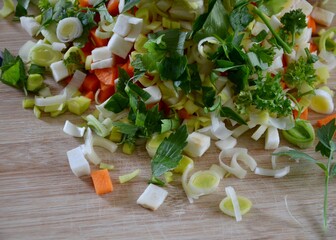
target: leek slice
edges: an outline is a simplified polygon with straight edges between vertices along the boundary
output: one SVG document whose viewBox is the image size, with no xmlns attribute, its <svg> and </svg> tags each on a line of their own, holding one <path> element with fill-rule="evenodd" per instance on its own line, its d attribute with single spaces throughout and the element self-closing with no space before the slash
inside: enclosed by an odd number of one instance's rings
<svg viewBox="0 0 336 240">
<path fill-rule="evenodd" d="M 249 212 L 252 206 L 252 202 L 247 198 L 242 196 L 236 196 L 236 199 L 232 199 L 231 197 L 227 196 L 220 202 L 219 207 L 222 212 L 230 216 L 235 217 L 236 217 L 237 222 L 240 219 L 241 221 L 241 216 L 244 215 Z M 240 214 L 237 215 L 235 213 L 235 208 L 233 207 L 239 207 Z M 227 190 L 230 191 L 228 195 L 231 195 L 232 197 L 232 190 Z M 234 205 L 233 201 L 236 201 Z M 232 188 L 233 189 L 232 187 L 228 187 L 228 188 Z M 238 220 L 237 218 L 238 216 Z"/>
<path fill-rule="evenodd" d="M 32 47 L 30 52 L 29 57 L 32 63 L 41 66 L 45 67 L 49 67 L 52 63 L 60 61 L 63 57 L 62 53 L 58 51 L 54 50 L 52 46 L 48 44 L 40 43 L 42 44 L 37 44 L 33 47 Z"/>
<path fill-rule="evenodd" d="M 83 32 L 83 27 L 81 22 L 78 18 L 74 17 L 69 17 L 63 19 L 58 22 L 56 30 L 57 38 L 62 42 L 68 42 L 72 41 L 77 38 L 81 36 Z"/>
<path fill-rule="evenodd" d="M 15 11 L 15 6 L 13 1 L 11 0 L 4 0 L 3 2 L 3 6 L 0 11 L 0 16 L 1 18 L 5 18 Z"/>
<path fill-rule="evenodd" d="M 256 168 L 254 172 L 255 174 L 265 176 L 271 176 L 275 178 L 280 178 L 286 176 L 290 171 L 290 166 L 285 166 L 284 168 L 278 169 L 268 169 L 257 167 Z"/>
<path fill-rule="evenodd" d="M 227 195 L 231 200 L 231 201 L 233 208 L 234 215 L 236 219 L 237 222 L 242 220 L 242 216 L 240 208 L 240 205 L 237 198 L 235 191 L 233 187 L 230 186 L 225 188 L 225 191 Z"/>
<path fill-rule="evenodd" d="M 210 170 L 207 170 L 203 171 L 199 171 L 192 174 L 190 178 L 188 183 L 188 187 L 191 191 L 194 196 L 194 198 L 198 198 L 200 196 L 212 193 L 216 190 L 218 186 L 220 181 L 220 176 L 215 172 Z"/>
<path fill-rule="evenodd" d="M 63 131 L 67 134 L 71 136 L 78 137 L 83 137 L 86 128 L 84 127 L 79 127 L 72 123 L 68 120 L 66 120 L 63 129 Z"/>
<path fill-rule="evenodd" d="M 122 184 L 127 182 L 131 180 L 140 174 L 140 169 L 136 169 L 136 170 L 130 173 L 120 176 L 119 177 L 119 182 Z"/>
</svg>

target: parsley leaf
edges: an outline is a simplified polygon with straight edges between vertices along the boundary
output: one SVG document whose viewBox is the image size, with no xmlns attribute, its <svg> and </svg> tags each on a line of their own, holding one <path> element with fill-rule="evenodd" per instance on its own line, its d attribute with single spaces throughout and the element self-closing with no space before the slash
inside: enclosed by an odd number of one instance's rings
<svg viewBox="0 0 336 240">
<path fill-rule="evenodd" d="M 166 172 L 176 167 L 181 159 L 182 157 L 182 152 L 184 148 L 187 144 L 187 139 L 188 135 L 186 125 L 182 125 L 173 133 L 167 138 L 165 138 L 158 148 L 151 162 L 152 176 L 155 178 L 159 177 Z"/>
<path fill-rule="evenodd" d="M 137 4 L 141 1 L 139 0 L 125 0 L 125 4 L 121 12 L 124 13 L 131 9 Z"/>
<path fill-rule="evenodd" d="M 302 11 L 302 9 L 296 9 L 286 13 L 284 15 L 280 20 L 283 25 L 284 25 L 282 29 L 283 35 L 287 35 L 290 34 L 292 38 L 291 46 L 293 47 L 295 44 L 295 39 L 296 33 L 300 32 L 303 29 L 307 26 L 305 14 Z"/>
<path fill-rule="evenodd" d="M 273 47 L 267 48 L 264 47 L 258 44 L 253 44 L 253 46 L 248 50 L 251 52 L 255 53 L 259 60 L 264 63 L 268 65 L 269 66 L 272 64 L 274 56 L 275 56 L 275 52 Z"/>
<path fill-rule="evenodd" d="M 240 124 L 245 125 L 247 125 L 246 121 L 237 113 L 232 109 L 228 107 L 223 106 L 221 107 L 219 112 L 221 117 L 226 117 L 235 121 Z"/>
</svg>

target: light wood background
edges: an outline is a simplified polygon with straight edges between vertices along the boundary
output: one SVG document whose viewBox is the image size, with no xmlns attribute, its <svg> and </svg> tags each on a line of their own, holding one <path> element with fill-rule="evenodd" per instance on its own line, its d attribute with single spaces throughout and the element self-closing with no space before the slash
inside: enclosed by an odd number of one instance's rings
<svg viewBox="0 0 336 240">
<path fill-rule="evenodd" d="M 114 192 L 101 196 L 96 195 L 90 177 L 85 177 L 80 179 L 74 176 L 68 165 L 66 151 L 78 146 L 83 141 L 64 134 L 62 130 L 64 122 L 68 119 L 76 123 L 81 123 L 80 118 L 67 113 L 57 118 L 51 118 L 45 115 L 39 120 L 35 118 L 32 111 L 22 109 L 21 102 L 24 97 L 22 92 L 0 83 L 0 239 L 178 239 L 336 239 L 336 183 L 334 179 L 330 183 L 328 218 L 329 227 L 328 231 L 323 229 L 322 220 L 324 185 L 324 175 L 316 166 L 304 162 L 296 163 L 285 159 L 280 165 L 290 164 L 292 170 L 286 177 L 279 179 L 257 176 L 250 172 L 245 179 L 241 180 L 231 177 L 221 181 L 218 191 L 211 195 L 202 197 L 189 205 L 178 178 L 166 188 L 170 193 L 163 205 L 154 213 L 135 204 L 137 199 L 146 187 L 150 172 L 150 159 L 142 146 L 138 146 L 133 156 L 123 155 L 120 151 L 112 155 L 103 150 L 98 151 L 104 160 L 115 165 L 116 169 L 110 173 L 114 186 Z M 238 223 L 232 218 L 222 214 L 218 207 L 219 202 L 225 197 L 224 188 L 229 185 L 234 187 L 237 194 L 245 196 L 253 202 L 253 209 Z M 14 54 L 30 38 L 21 28 L 20 24 L 5 20 L 0 20 L 0 49 L 8 48 Z M 263 149 L 263 140 L 256 142 L 246 134 L 239 142 L 239 146 L 246 147 L 261 167 L 271 168 L 270 157 L 271 152 Z M 218 150 L 214 147 L 201 158 L 195 159 L 196 169 L 205 169 L 218 162 Z M 132 181 L 122 185 L 118 183 L 118 176 L 132 171 L 138 168 L 142 170 L 140 176 Z M 332 89 L 335 90 L 336 75 L 334 71 L 330 80 Z M 313 120 L 323 116 L 316 114 L 309 117 Z M 332 9 L 336 10 L 336 1 L 331 0 Z M 318 157 L 311 148 L 305 151 Z"/>
</svg>

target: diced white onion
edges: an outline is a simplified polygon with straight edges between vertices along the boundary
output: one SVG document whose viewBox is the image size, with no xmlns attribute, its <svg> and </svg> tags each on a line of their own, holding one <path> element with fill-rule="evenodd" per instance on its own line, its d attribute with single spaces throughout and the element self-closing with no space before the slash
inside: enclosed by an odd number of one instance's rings
<svg viewBox="0 0 336 240">
<path fill-rule="evenodd" d="M 83 137 L 84 135 L 85 129 L 87 128 L 83 127 L 79 127 L 75 125 L 68 120 L 67 121 L 66 119 L 65 124 L 63 128 L 63 131 L 67 134 L 74 137 Z"/>
<path fill-rule="evenodd" d="M 90 167 L 88 162 L 85 158 L 83 153 L 81 147 L 78 147 L 68 151 L 67 154 L 69 164 L 72 171 L 77 177 L 79 177 L 90 174 Z"/>
</svg>

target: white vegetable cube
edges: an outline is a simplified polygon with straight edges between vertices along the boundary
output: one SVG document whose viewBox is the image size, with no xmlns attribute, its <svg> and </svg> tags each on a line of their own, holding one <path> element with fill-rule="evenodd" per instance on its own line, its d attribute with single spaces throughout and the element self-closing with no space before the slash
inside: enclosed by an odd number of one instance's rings
<svg viewBox="0 0 336 240">
<path fill-rule="evenodd" d="M 67 47 L 65 43 L 57 42 L 53 42 L 52 44 L 52 48 L 57 51 L 61 51 L 60 52 L 64 50 Z"/>
<path fill-rule="evenodd" d="M 269 30 L 268 27 L 263 23 L 257 21 L 253 27 L 252 32 L 251 30 L 252 35 L 256 36 L 257 35 L 262 31 L 265 30 L 268 34 Z"/>
<path fill-rule="evenodd" d="M 306 0 L 302 0 L 297 3 L 296 2 L 295 9 L 301 9 L 303 13 L 307 16 L 311 14 L 313 10 L 313 6 L 308 2 Z"/>
<path fill-rule="evenodd" d="M 149 184 L 145 190 L 138 199 L 136 203 L 146 208 L 153 210 L 156 210 L 161 206 L 168 194 L 168 192 L 164 189 L 153 184 Z"/>
<path fill-rule="evenodd" d="M 108 58 L 110 59 L 100 60 L 102 61 L 93 62 L 91 65 L 91 70 L 99 69 L 108 68 L 112 67 L 114 63 L 114 58 Z"/>
<path fill-rule="evenodd" d="M 185 148 L 184 147 L 184 152 L 191 157 L 199 157 L 203 155 L 209 148 L 211 143 L 211 138 L 208 136 L 198 132 L 194 132 L 190 134 L 189 135 L 187 139 L 187 144 Z"/>
<path fill-rule="evenodd" d="M 70 167 L 73 173 L 78 177 L 80 177 L 86 175 L 90 175 L 90 167 L 88 161 L 85 159 L 84 154 L 82 151 L 81 147 L 78 147 L 68 151 L 67 154 L 68 159 Z"/>
<path fill-rule="evenodd" d="M 93 62 L 95 62 L 108 59 L 112 57 L 112 53 L 108 47 L 106 46 L 102 47 L 95 48 L 93 51 L 92 49 L 92 58 Z"/>
<path fill-rule="evenodd" d="M 122 37 L 126 37 L 129 33 L 131 29 L 131 25 L 129 24 L 129 20 L 131 17 L 124 14 L 120 14 L 117 18 L 115 25 L 113 29 L 113 32 L 116 33 Z"/>
<path fill-rule="evenodd" d="M 327 26 L 330 26 L 333 20 L 335 13 L 318 7 L 314 7 L 314 10 L 313 10 L 311 15 L 317 23 Z"/>
<path fill-rule="evenodd" d="M 108 43 L 108 47 L 111 52 L 125 59 L 132 48 L 134 43 L 127 41 L 119 35 L 114 33 Z"/>
<path fill-rule="evenodd" d="M 156 85 L 152 85 L 154 86 L 150 86 L 143 89 L 145 91 L 151 95 L 151 96 L 147 101 L 146 99 L 145 104 L 151 104 L 159 102 L 161 100 L 162 96 L 161 92 L 158 86 Z"/>
<path fill-rule="evenodd" d="M 24 17 L 20 17 L 20 22 L 23 29 L 31 36 L 35 36 L 37 33 L 40 27 L 40 24 L 35 20 L 36 19 L 32 17 L 28 17 L 22 16 Z"/>
<path fill-rule="evenodd" d="M 133 17 L 129 19 L 129 23 L 131 27 L 131 29 L 130 31 L 125 38 L 125 40 L 131 42 L 135 42 L 137 38 L 140 34 L 142 30 L 143 24 L 143 19 L 139 18 L 137 18 Z"/>
<path fill-rule="evenodd" d="M 279 56 L 275 58 L 273 62 L 269 68 L 269 70 L 271 73 L 275 73 L 276 74 L 279 70 L 283 68 L 283 65 L 282 56 Z"/>
<path fill-rule="evenodd" d="M 69 73 L 67 67 L 65 65 L 63 60 L 60 61 L 56 62 L 55 62 L 50 65 L 50 68 L 55 81 L 58 82 L 69 76 Z"/>
<path fill-rule="evenodd" d="M 312 29 L 307 27 L 305 28 L 304 28 L 302 32 L 296 40 L 296 45 L 300 46 L 301 45 L 305 43 L 307 43 L 311 40 L 312 34 Z"/>
</svg>

